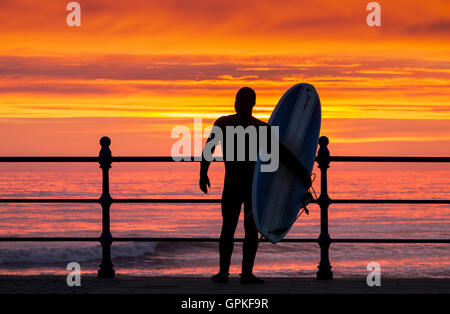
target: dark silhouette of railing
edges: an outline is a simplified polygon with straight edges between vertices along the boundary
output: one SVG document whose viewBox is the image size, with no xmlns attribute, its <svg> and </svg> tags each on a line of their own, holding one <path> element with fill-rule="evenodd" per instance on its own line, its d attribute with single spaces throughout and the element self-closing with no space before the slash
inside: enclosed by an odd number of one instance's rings
<svg viewBox="0 0 450 314">
<path fill-rule="evenodd" d="M 102 247 L 102 259 L 98 273 L 99 278 L 109 278 L 114 277 L 115 273 L 111 258 L 111 246 L 113 242 L 150 242 L 154 241 L 165 242 L 219 242 L 218 238 L 157 237 L 113 237 L 110 228 L 110 206 L 115 203 L 188 203 L 209 204 L 220 203 L 220 199 L 159 199 L 155 198 L 137 199 L 112 199 L 109 190 L 109 170 L 113 162 L 175 162 L 171 157 L 113 157 L 109 148 L 111 141 L 107 136 L 100 139 L 101 150 L 98 157 L 0 157 L 0 162 L 98 162 L 102 171 L 102 193 L 100 199 L 54 199 L 38 198 L 16 199 L 8 198 L 0 199 L 0 203 L 99 203 L 102 208 L 102 232 L 100 237 L 0 237 L 0 241 L 7 242 L 24 241 L 43 242 L 47 241 L 62 242 L 91 242 L 99 241 Z M 328 231 L 328 209 L 330 204 L 337 203 L 378 204 L 450 204 L 450 200 L 388 199 L 332 199 L 328 196 L 327 171 L 331 162 L 399 162 L 450 163 L 450 157 L 373 157 L 351 156 L 331 156 L 328 147 L 329 141 L 327 137 L 323 136 L 319 139 L 319 150 L 316 158 L 321 174 L 321 191 L 320 196 L 316 202 L 320 207 L 321 216 L 320 221 L 320 234 L 318 239 L 310 238 L 291 238 L 283 239 L 282 242 L 308 243 L 316 242 L 320 245 L 321 255 L 316 279 L 329 280 L 333 278 L 332 267 L 329 260 L 329 246 L 334 243 L 450 243 L 450 239 L 363 239 L 331 238 Z M 236 242 L 244 242 L 241 237 Z M 263 238 L 262 242 L 269 242 Z"/>
</svg>

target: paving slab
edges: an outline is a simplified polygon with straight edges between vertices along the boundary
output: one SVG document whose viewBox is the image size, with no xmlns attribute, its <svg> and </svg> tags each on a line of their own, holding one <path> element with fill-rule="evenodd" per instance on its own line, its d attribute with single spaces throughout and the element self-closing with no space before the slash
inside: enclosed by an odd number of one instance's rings
<svg viewBox="0 0 450 314">
<path fill-rule="evenodd" d="M 154 277 L 118 276 L 113 279 L 99 279 L 95 276 L 82 276 L 80 287 L 68 287 L 66 283 L 66 277 L 45 275 L 46 276 L 0 276 L 0 294 L 30 293 L 51 294 L 93 294 L 97 293 L 128 294 L 141 293 L 150 294 L 288 294 L 299 294 L 324 293 L 333 294 L 337 293 L 350 294 L 377 294 L 434 293 L 439 294 L 450 293 L 450 278 L 383 278 L 381 287 L 367 287 L 365 279 L 353 278 L 340 278 L 328 281 L 320 281 L 313 278 L 264 278 L 266 282 L 262 285 L 241 285 L 238 278 L 231 278 L 228 284 L 215 284 L 209 278 L 175 277 Z"/>
</svg>

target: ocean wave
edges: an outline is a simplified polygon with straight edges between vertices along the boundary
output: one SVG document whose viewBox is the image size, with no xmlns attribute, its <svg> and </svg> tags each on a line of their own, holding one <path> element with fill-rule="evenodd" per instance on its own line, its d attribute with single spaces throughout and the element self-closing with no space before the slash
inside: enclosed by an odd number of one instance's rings
<svg viewBox="0 0 450 314">
<path fill-rule="evenodd" d="M 101 259 L 101 245 L 90 245 L 92 246 L 62 247 L 33 247 L 21 249 L 7 248 L 9 249 L 0 249 L 0 265 L 16 264 L 49 264 L 65 262 L 87 262 L 92 261 L 99 262 Z M 119 244 L 113 244 L 111 252 L 112 258 L 117 258 L 136 257 L 155 253 L 156 249 L 157 243 L 121 243 Z"/>
</svg>

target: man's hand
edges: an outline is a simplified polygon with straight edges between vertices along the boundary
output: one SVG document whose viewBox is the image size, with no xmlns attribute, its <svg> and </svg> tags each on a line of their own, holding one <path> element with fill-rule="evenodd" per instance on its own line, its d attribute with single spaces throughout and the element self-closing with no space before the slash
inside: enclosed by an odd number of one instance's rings
<svg viewBox="0 0 450 314">
<path fill-rule="evenodd" d="M 207 175 L 205 175 L 200 177 L 199 184 L 201 191 L 207 194 L 208 190 L 207 189 L 207 185 L 210 189 L 210 183 L 209 179 Z"/>
</svg>

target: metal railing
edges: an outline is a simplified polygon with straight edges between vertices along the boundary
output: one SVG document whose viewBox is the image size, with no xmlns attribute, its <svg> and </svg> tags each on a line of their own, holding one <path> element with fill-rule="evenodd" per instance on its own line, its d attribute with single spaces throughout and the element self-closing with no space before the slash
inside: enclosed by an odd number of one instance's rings
<svg viewBox="0 0 450 314">
<path fill-rule="evenodd" d="M 0 162 L 86 162 L 98 162 L 102 171 L 102 193 L 99 199 L 64 199 L 28 198 L 24 199 L 8 198 L 0 199 L 0 203 L 96 203 L 102 205 L 102 231 L 100 237 L 0 237 L 1 242 L 29 241 L 40 242 L 50 241 L 59 242 L 94 242 L 99 241 L 102 247 L 102 260 L 99 267 L 98 274 L 99 278 L 110 278 L 115 276 L 114 266 L 111 259 L 111 246 L 113 242 L 218 242 L 219 238 L 157 237 L 113 237 L 110 228 L 110 206 L 115 203 L 171 203 L 175 204 L 184 203 L 213 204 L 221 203 L 221 199 L 160 199 L 156 198 L 136 199 L 113 199 L 110 194 L 109 171 L 113 162 L 175 162 L 171 157 L 113 157 L 109 148 L 111 141 L 107 136 L 100 139 L 101 150 L 98 157 L 0 157 Z M 450 163 L 450 157 L 372 157 L 350 156 L 331 156 L 328 149 L 329 139 L 323 135 L 319 140 L 319 150 L 316 158 L 321 174 L 321 193 L 316 202 L 320 207 L 320 234 L 318 238 L 291 238 L 283 239 L 282 242 L 308 243 L 315 242 L 319 243 L 321 255 L 316 279 L 323 280 L 329 280 L 333 278 L 332 267 L 329 260 L 329 246 L 334 243 L 450 243 L 450 239 L 363 239 L 331 238 L 328 231 L 328 208 L 332 203 L 381 204 L 450 204 L 450 200 L 442 200 L 404 199 L 400 200 L 390 199 L 331 199 L 328 195 L 327 170 L 331 162 L 391 162 Z M 235 242 L 244 242 L 241 237 Z M 262 242 L 269 242 L 263 238 Z"/>
</svg>

